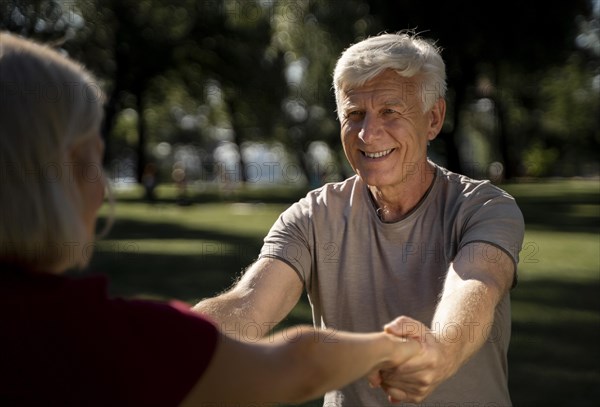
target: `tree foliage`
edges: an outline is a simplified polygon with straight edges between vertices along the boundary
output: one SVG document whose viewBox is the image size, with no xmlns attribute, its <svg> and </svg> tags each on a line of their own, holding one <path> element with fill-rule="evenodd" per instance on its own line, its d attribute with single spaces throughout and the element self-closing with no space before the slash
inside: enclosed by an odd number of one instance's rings
<svg viewBox="0 0 600 407">
<path fill-rule="evenodd" d="M 152 147 L 162 142 L 197 145 L 209 154 L 223 142 L 233 142 L 239 152 L 246 141 L 281 142 L 307 174 L 311 169 L 307 153 L 317 141 L 324 141 L 335 151 L 340 152 L 339 130 L 331 87 L 331 74 L 338 55 L 350 44 L 378 32 L 412 29 L 438 41 L 447 64 L 450 90 L 448 120 L 434 151 L 443 155 L 449 168 L 466 170 L 468 163 L 483 158 L 464 151 L 473 151 L 473 134 L 479 134 L 477 143 L 487 145 L 487 159 L 503 162 L 506 176 L 582 173 L 580 166 L 556 165 L 581 154 L 593 163 L 598 142 L 599 38 L 599 17 L 588 0 L 537 2 L 510 1 L 490 3 L 463 0 L 432 4 L 420 1 L 351 0 L 347 1 L 311 0 L 178 0 L 167 2 L 156 0 L 16 0 L 0 2 L 0 27 L 61 47 L 96 73 L 108 95 L 104 133 L 113 159 L 127 152 L 136 163 L 135 172 L 140 180 L 146 162 L 152 160 Z M 243 155 L 238 153 L 241 180 L 245 179 Z"/>
</svg>

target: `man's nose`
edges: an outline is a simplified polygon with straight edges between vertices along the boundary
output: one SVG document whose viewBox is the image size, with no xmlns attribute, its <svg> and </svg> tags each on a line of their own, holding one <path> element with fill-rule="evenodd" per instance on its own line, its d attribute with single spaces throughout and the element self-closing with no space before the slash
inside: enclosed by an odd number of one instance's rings
<svg viewBox="0 0 600 407">
<path fill-rule="evenodd" d="M 361 128 L 358 135 L 359 139 L 363 141 L 363 143 L 368 144 L 372 143 L 379 135 L 381 131 L 380 123 L 378 119 L 375 115 L 367 113 L 364 117 Z"/>
</svg>

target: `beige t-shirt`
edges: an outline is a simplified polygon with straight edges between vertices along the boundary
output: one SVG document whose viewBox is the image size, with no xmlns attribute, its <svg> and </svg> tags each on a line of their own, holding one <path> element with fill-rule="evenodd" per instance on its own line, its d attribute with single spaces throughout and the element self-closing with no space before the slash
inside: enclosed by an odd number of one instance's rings
<svg viewBox="0 0 600 407">
<path fill-rule="evenodd" d="M 462 247 L 471 242 L 488 242 L 495 248 L 484 255 L 492 261 L 501 249 L 509 254 L 517 265 L 524 232 L 523 217 L 513 198 L 487 181 L 477 181 L 436 166 L 434 182 L 418 206 L 398 222 L 384 223 L 379 219 L 366 185 L 357 175 L 339 183 L 331 183 L 311 192 L 284 212 L 274 224 L 264 241 L 260 257 L 276 257 L 294 268 L 304 283 L 310 301 L 315 326 L 357 332 L 381 331 L 384 324 L 403 314 L 430 325 L 449 265 Z M 507 384 L 507 353 L 511 330 L 510 303 L 508 294 L 497 307 L 493 326 L 485 327 L 489 335 L 483 347 L 451 378 L 436 389 L 422 405 L 484 405 L 507 406 L 511 404 Z M 371 389 L 364 378 L 338 391 L 329 393 L 325 397 L 325 407 L 390 405 L 382 389 Z M 450 341 L 460 335 L 473 335 L 472 327 L 438 327 Z"/>
</svg>

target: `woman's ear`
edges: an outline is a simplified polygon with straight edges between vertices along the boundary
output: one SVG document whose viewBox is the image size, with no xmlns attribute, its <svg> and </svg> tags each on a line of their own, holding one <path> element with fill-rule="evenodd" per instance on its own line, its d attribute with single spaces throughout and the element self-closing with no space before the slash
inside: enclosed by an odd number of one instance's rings
<svg viewBox="0 0 600 407">
<path fill-rule="evenodd" d="M 79 140 L 68 147 L 67 152 L 67 159 L 71 162 L 79 162 L 85 159 L 85 151 L 86 145 L 85 140 Z"/>
</svg>

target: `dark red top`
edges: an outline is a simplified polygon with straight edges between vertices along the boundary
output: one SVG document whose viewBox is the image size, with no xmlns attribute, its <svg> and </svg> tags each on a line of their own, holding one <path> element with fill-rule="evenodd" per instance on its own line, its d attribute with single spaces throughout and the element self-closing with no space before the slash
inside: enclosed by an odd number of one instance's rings
<svg viewBox="0 0 600 407">
<path fill-rule="evenodd" d="M 107 283 L 104 276 L 77 278 L 31 273 L 0 264 L 0 406 L 112 406 L 177 406 L 204 372 L 215 350 L 218 336 L 216 327 L 209 321 L 189 311 L 187 305 L 178 302 L 164 303 L 136 300 L 111 299 L 107 297 Z"/>
</svg>

